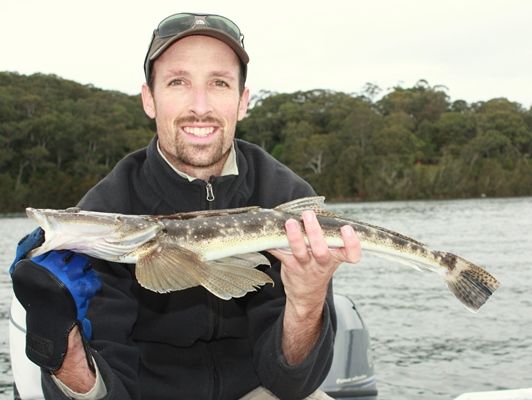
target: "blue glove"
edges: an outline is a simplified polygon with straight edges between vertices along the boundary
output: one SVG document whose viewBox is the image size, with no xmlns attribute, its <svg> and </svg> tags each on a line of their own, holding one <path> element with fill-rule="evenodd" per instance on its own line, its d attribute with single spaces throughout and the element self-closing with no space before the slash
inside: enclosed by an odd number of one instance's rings
<svg viewBox="0 0 532 400">
<path fill-rule="evenodd" d="M 90 300 L 101 287 L 101 281 L 91 266 L 88 256 L 67 251 L 52 251 L 30 259 L 23 259 L 16 264 L 11 274 L 15 295 L 26 310 L 26 351 L 28 358 L 41 367 L 51 371 L 57 370 L 62 364 L 67 349 L 69 332 L 76 326 L 80 328 L 85 340 L 91 339 L 92 331 L 91 325 L 87 317 L 87 312 Z"/>
<path fill-rule="evenodd" d="M 76 305 L 76 318 L 81 323 L 83 336 L 88 340 L 92 337 L 92 326 L 87 318 L 87 314 L 89 303 L 92 298 L 101 288 L 101 281 L 97 274 L 92 268 L 89 258 L 85 255 L 68 251 L 52 251 L 33 258 L 30 261 L 45 268 L 54 274 L 57 279 L 68 289 Z"/>
<path fill-rule="evenodd" d="M 12 273 L 17 262 L 26 257 L 30 250 L 40 246 L 44 241 L 44 231 L 39 227 L 33 231 L 29 234 L 23 237 L 18 243 L 16 250 L 16 255 L 14 260 L 9 269 L 10 274 Z"/>
</svg>

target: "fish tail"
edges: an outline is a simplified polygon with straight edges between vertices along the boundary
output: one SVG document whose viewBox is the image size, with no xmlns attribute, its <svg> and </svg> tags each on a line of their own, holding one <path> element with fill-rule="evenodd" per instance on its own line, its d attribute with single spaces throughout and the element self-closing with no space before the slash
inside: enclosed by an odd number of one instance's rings
<svg viewBox="0 0 532 400">
<path fill-rule="evenodd" d="M 463 259 L 457 257 L 457 261 L 453 268 L 445 275 L 445 281 L 449 288 L 458 299 L 471 311 L 476 312 L 490 297 L 500 285 L 496 278 L 483 269 Z"/>
</svg>

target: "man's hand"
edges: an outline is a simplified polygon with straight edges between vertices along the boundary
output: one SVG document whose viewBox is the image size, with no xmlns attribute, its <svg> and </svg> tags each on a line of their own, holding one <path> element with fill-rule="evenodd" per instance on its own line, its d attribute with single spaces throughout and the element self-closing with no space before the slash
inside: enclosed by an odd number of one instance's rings
<svg viewBox="0 0 532 400">
<path fill-rule="evenodd" d="M 22 259 L 16 263 L 11 272 L 14 293 L 26 311 L 26 352 L 29 359 L 41 367 L 53 372 L 60 368 L 70 345 L 68 341 L 69 334 L 77 325 L 86 340 L 91 337 L 91 325 L 87 317 L 87 312 L 90 300 L 101 287 L 101 281 L 91 267 L 89 258 L 83 255 L 67 251 L 52 251 L 31 259 Z"/>
<path fill-rule="evenodd" d="M 96 381 L 96 377 L 85 352 L 84 342 L 76 325 L 69 333 L 68 342 L 68 347 L 62 365 L 54 374 L 59 380 L 72 390 L 78 393 L 86 393 L 93 388 Z"/>
<path fill-rule="evenodd" d="M 291 253 L 279 249 L 269 251 L 282 262 L 281 275 L 286 295 L 286 302 L 283 331 L 283 352 L 288 363 L 293 365 L 302 362 L 311 350 L 317 340 L 321 327 L 322 312 L 331 278 L 338 267 L 343 262 L 355 263 L 359 261 L 361 252 L 360 243 L 356 234 L 351 226 L 345 226 L 341 229 L 344 247 L 337 249 L 330 249 L 325 241 L 321 227 L 313 211 L 305 211 L 302 216 L 304 228 L 309 244 L 308 248 L 299 222 L 294 219 L 289 219 L 285 225 Z"/>
</svg>

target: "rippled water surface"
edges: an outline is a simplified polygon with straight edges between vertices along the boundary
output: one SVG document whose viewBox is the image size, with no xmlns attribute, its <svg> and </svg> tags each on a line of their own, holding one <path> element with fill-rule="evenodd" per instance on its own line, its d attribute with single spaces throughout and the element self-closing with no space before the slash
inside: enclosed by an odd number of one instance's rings
<svg viewBox="0 0 532 400">
<path fill-rule="evenodd" d="M 342 266 L 335 276 L 335 290 L 352 298 L 361 312 L 370 331 L 380 400 L 452 399 L 463 392 L 532 387 L 532 198 L 448 201 L 391 202 L 348 204 L 337 204 L 332 207 L 347 216 L 401 232 L 440 250 L 451 251 L 485 267 L 501 281 L 502 285 L 489 302 L 476 315 L 465 309 L 446 288 L 437 274 L 422 272 L 387 261 L 368 256 L 355 266 Z M 7 314 L 11 296 L 10 281 L 6 270 L 12 258 L 17 240 L 35 226 L 30 221 L 20 218 L 0 218 L 0 262 L 3 267 L 0 273 L 0 400 L 12 398 L 7 332 Z"/>
<path fill-rule="evenodd" d="M 393 229 L 415 238 L 437 249 L 451 251 L 483 266 L 498 278 L 502 285 L 489 302 L 476 314 L 468 311 L 450 293 L 437 275 L 430 272 L 422 272 L 375 258 L 366 257 L 358 266 L 342 266 L 335 279 L 336 291 L 350 296 L 357 304 L 370 330 L 380 399 L 451 399 L 464 392 L 532 387 L 532 198 L 447 201 L 380 203 L 339 205 L 337 209 L 351 217 Z"/>
</svg>

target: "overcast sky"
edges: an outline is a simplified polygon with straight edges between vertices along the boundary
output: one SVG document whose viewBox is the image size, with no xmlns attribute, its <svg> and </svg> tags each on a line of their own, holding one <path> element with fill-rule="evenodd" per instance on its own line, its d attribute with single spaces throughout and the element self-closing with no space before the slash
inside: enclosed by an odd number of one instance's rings
<svg viewBox="0 0 532 400">
<path fill-rule="evenodd" d="M 248 86 L 254 94 L 262 89 L 283 92 L 318 88 L 360 93 L 367 81 L 376 84 L 385 91 L 394 86 L 412 87 L 419 79 L 425 79 L 432 85 L 445 85 L 452 100 L 462 99 L 471 102 L 503 96 L 528 108 L 532 105 L 532 1 L 526 0 L 281 0 L 256 1 L 248 0 L 83 0 L 2 0 L 0 15 L 0 70 L 30 74 L 35 72 L 50 73 L 82 83 L 132 94 L 139 93 L 143 78 L 143 62 L 152 31 L 162 18 L 181 11 L 217 13 L 229 17 L 239 25 L 245 36 L 245 45 L 250 57 Z"/>
</svg>

